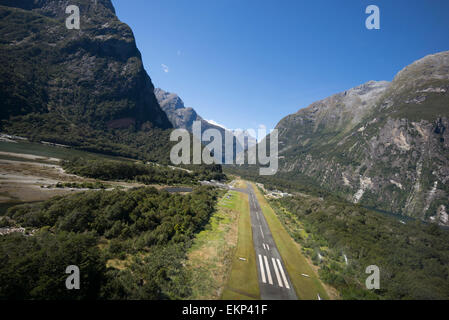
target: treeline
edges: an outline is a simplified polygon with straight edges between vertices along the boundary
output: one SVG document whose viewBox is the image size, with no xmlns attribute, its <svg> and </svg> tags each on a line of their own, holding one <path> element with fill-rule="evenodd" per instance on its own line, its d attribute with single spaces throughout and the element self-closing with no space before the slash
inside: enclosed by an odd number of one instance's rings
<svg viewBox="0 0 449 320">
<path fill-rule="evenodd" d="M 328 199 L 322 200 L 310 197 L 289 197 L 278 200 L 273 200 L 272 204 L 282 221 L 296 241 L 301 244 L 304 253 L 311 257 L 313 262 L 321 267 L 319 273 L 322 279 L 336 288 L 345 299 L 449 299 L 449 231 L 432 224 L 428 224 L 418 221 L 409 221 L 405 224 L 391 217 L 348 203 Z M 377 265 L 380 269 L 380 290 L 366 290 L 365 281 L 368 276 L 365 271 L 368 265 Z"/>
<path fill-rule="evenodd" d="M 106 180 L 131 180 L 140 182 L 146 184 L 183 184 L 194 185 L 203 180 L 225 180 L 226 176 L 223 173 L 220 165 L 203 165 L 193 166 L 190 170 L 160 166 L 155 164 L 146 164 L 128 161 L 102 160 L 87 160 L 83 158 L 76 158 L 63 162 L 63 168 L 69 173 L 76 174 L 85 177 Z"/>
<path fill-rule="evenodd" d="M 88 189 L 106 189 L 108 186 L 100 182 L 96 181 L 97 182 L 80 182 L 82 183 L 74 182 L 68 182 L 62 183 L 64 182 L 59 182 L 53 186 L 51 185 L 46 187 L 48 188 L 52 187 L 61 188 L 69 188 Z"/>
<path fill-rule="evenodd" d="M 264 184 L 264 187 L 269 190 L 278 190 L 290 193 L 301 192 L 321 197 L 328 196 L 334 196 L 330 193 L 319 186 L 309 177 L 295 173 L 295 179 L 290 178 L 293 173 L 287 173 L 279 172 L 272 176 L 264 176 L 259 174 L 259 166 L 243 165 L 239 166 L 235 165 L 225 165 L 223 167 L 225 173 L 239 176 L 247 180 L 253 181 Z"/>
<path fill-rule="evenodd" d="M 57 197 L 39 204 L 20 205 L 9 209 L 6 217 L 0 219 L 12 226 L 21 226 L 26 228 L 28 235 L 12 234 L 0 237 L 0 299 L 180 299 L 189 295 L 190 281 L 189 274 L 182 265 L 186 250 L 195 234 L 207 223 L 216 203 L 217 195 L 214 189 L 207 187 L 199 187 L 188 195 L 172 194 L 152 188 L 139 188 L 128 191 L 93 191 L 62 197 Z M 81 290 L 66 290 L 65 285 L 65 268 L 70 265 L 79 265 L 81 276 Z M 111 261 L 128 264 L 124 267 L 114 268 L 110 266 Z"/>
</svg>

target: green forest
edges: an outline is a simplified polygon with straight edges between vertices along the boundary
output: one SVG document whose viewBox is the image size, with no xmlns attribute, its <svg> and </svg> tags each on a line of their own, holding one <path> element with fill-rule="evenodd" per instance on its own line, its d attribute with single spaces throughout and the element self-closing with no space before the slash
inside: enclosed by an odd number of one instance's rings
<svg viewBox="0 0 449 320">
<path fill-rule="evenodd" d="M 311 258 L 314 264 L 320 266 L 319 274 L 322 280 L 336 288 L 344 299 L 449 299 L 449 231 L 434 224 L 427 224 L 418 220 L 399 221 L 395 218 L 349 203 L 331 197 L 321 198 L 295 196 L 271 201 L 273 207 L 293 238 L 301 245 L 303 252 Z M 377 265 L 380 269 L 380 290 L 366 290 L 365 281 L 369 274 L 364 273 L 368 265 Z"/>
<path fill-rule="evenodd" d="M 190 166 L 190 170 L 181 168 L 176 169 L 170 167 L 166 167 L 150 163 L 146 164 L 138 162 L 111 160 L 87 160 L 83 158 L 73 158 L 75 159 L 63 161 L 63 167 L 67 172 L 85 177 L 106 180 L 128 180 L 140 182 L 146 184 L 180 184 L 195 185 L 204 180 L 226 180 L 226 176 L 223 173 L 220 165 L 194 165 Z"/>
<path fill-rule="evenodd" d="M 10 208 L 5 216 L 0 218 L 0 227 L 22 226 L 26 228 L 25 234 L 15 233 L 0 237 L 0 284 L 0 299 L 182 299 L 190 294 L 190 281 L 189 273 L 183 266 L 186 250 L 191 244 L 192 239 L 204 226 L 215 209 L 217 198 L 217 190 L 209 187 L 197 187 L 190 195 L 173 194 L 150 187 L 132 189 L 128 191 L 90 191 L 68 196 L 62 196 L 37 204 L 25 204 Z M 67 290 L 65 286 L 65 268 L 70 265 L 76 265 L 80 268 L 81 280 L 81 290 Z M 107 262 L 112 260 L 129 263 L 126 268 L 116 268 L 109 266 Z"/>
</svg>

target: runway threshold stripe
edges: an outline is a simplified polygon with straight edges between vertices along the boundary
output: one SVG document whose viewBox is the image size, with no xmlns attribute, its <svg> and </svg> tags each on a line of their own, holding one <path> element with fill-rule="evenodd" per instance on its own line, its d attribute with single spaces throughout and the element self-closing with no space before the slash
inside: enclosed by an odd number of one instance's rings
<svg viewBox="0 0 449 320">
<path fill-rule="evenodd" d="M 282 281 L 280 277 L 279 272 L 277 267 L 276 262 L 274 258 L 272 258 L 272 262 L 274 269 L 275 273 L 278 283 L 279 286 L 282 287 L 283 287 Z"/>
<path fill-rule="evenodd" d="M 273 285 L 273 282 L 270 269 L 269 266 L 268 261 L 266 256 L 264 256 L 265 265 L 267 273 L 268 279 L 269 284 Z"/>
<path fill-rule="evenodd" d="M 259 253 L 259 259 L 260 269 L 262 281 L 264 283 L 266 283 L 266 279 L 264 269 L 261 255 Z"/>
<path fill-rule="evenodd" d="M 276 259 L 282 276 L 284 283 L 285 283 L 285 287 L 288 289 L 290 289 L 290 287 L 288 281 L 284 272 L 283 268 L 279 259 Z"/>
</svg>

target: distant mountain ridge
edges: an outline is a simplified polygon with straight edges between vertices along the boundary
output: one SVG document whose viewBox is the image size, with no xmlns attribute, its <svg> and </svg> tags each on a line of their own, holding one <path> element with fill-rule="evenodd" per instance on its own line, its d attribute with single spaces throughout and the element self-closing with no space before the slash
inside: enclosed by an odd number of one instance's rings
<svg viewBox="0 0 449 320">
<path fill-rule="evenodd" d="M 181 128 L 186 129 L 190 132 L 192 132 L 192 126 L 194 121 L 201 121 L 202 126 L 204 130 L 211 128 L 217 129 L 221 131 L 224 128 L 211 124 L 198 115 L 194 109 L 189 107 L 185 107 L 183 100 L 176 94 L 174 93 L 167 92 L 157 87 L 154 91 L 157 100 L 163 111 L 167 114 L 168 118 L 172 124 L 176 128 Z"/>
<path fill-rule="evenodd" d="M 215 129 L 219 131 L 224 139 L 226 132 L 230 133 L 234 136 L 244 135 L 249 136 L 248 140 L 255 145 L 255 139 L 248 135 L 246 131 L 242 130 L 242 131 L 228 129 L 218 124 L 215 124 L 199 116 L 193 108 L 185 106 L 183 101 L 177 94 L 173 93 L 167 92 L 157 87 L 154 92 L 157 99 L 161 107 L 166 113 L 170 121 L 175 128 L 181 128 L 192 132 L 192 126 L 195 121 L 200 121 L 201 123 L 202 132 L 208 129 Z M 246 150 L 249 141 L 246 140 L 243 150 Z M 234 147 L 234 153 L 236 149 L 236 141 Z"/>
<path fill-rule="evenodd" d="M 441 52 L 416 61 L 399 72 L 392 82 L 372 81 L 314 103 L 282 119 L 276 127 L 279 131 L 280 174 L 295 179 L 305 176 L 311 178 L 319 185 L 342 195 L 351 201 L 379 209 L 448 225 L 449 189 L 449 52 Z"/>
</svg>

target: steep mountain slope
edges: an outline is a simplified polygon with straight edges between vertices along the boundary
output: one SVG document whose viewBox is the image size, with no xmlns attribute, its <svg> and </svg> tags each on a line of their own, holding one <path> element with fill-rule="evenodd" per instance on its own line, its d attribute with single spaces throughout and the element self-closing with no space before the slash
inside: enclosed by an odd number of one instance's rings
<svg viewBox="0 0 449 320">
<path fill-rule="evenodd" d="M 154 87 L 144 68 L 132 31 L 127 25 L 119 21 L 110 0 L 79 0 L 70 2 L 53 0 L 25 1 L 0 0 L 0 87 L 2 131 L 23 135 L 35 139 L 62 143 L 103 152 L 137 155 L 132 146 L 147 154 L 159 148 L 168 149 L 168 134 L 162 130 L 173 127 L 161 109 L 153 93 Z M 66 7 L 70 4 L 80 7 L 80 30 L 66 29 Z"/>
<path fill-rule="evenodd" d="M 449 51 L 427 56 L 400 71 L 391 83 L 373 81 L 317 102 L 281 120 L 277 126 L 279 130 L 280 171 L 294 179 L 304 175 L 313 179 L 318 185 L 343 195 L 351 201 L 383 210 L 437 222 L 443 225 L 449 225 L 447 210 L 449 205 L 449 94 Z"/>
</svg>

